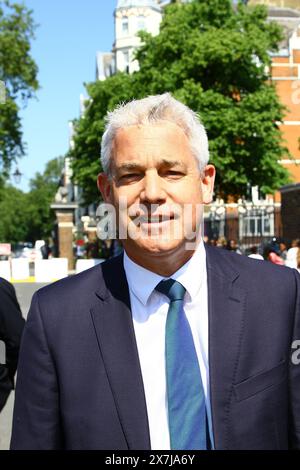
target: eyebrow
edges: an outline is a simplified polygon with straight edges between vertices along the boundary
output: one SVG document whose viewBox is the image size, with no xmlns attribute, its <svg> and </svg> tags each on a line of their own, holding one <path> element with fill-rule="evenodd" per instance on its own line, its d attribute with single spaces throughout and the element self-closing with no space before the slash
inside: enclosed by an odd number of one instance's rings
<svg viewBox="0 0 300 470">
<path fill-rule="evenodd" d="M 162 161 L 163 165 L 169 168 L 177 166 L 182 167 L 184 167 L 184 165 L 181 161 L 175 160 L 170 160 L 162 159 Z"/>
<path fill-rule="evenodd" d="M 144 170 L 145 168 L 144 166 L 137 162 L 127 162 L 115 168 L 118 172 L 122 171 L 139 170 Z M 159 163 L 163 166 L 170 168 L 177 166 L 181 167 L 185 167 L 181 161 L 176 160 L 172 160 L 162 159 Z"/>
<path fill-rule="evenodd" d="M 119 171 L 130 170 L 143 169 L 143 166 L 139 163 L 129 162 L 131 163 L 125 163 L 121 165 L 116 167 L 116 170 Z"/>
</svg>

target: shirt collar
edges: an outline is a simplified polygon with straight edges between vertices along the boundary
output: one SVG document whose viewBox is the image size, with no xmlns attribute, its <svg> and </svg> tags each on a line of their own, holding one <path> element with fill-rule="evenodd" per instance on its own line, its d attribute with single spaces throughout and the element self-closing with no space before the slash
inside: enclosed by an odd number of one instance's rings
<svg viewBox="0 0 300 470">
<path fill-rule="evenodd" d="M 191 301 L 197 294 L 200 288 L 206 273 L 206 253 L 202 239 L 193 255 L 184 265 L 171 276 L 171 278 L 181 283 L 185 288 L 188 294 L 187 301 Z M 124 249 L 124 267 L 129 287 L 135 296 L 139 299 L 142 304 L 146 306 L 148 300 L 158 283 L 162 280 L 167 278 L 159 275 L 139 265 L 130 259 Z"/>
</svg>

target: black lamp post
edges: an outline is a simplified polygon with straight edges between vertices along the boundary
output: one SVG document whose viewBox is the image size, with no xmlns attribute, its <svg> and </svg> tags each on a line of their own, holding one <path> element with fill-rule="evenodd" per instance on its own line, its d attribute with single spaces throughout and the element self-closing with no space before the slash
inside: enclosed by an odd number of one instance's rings
<svg viewBox="0 0 300 470">
<path fill-rule="evenodd" d="M 16 184 L 20 184 L 21 180 L 22 174 L 17 167 L 15 171 L 13 174 L 14 179 Z"/>
</svg>

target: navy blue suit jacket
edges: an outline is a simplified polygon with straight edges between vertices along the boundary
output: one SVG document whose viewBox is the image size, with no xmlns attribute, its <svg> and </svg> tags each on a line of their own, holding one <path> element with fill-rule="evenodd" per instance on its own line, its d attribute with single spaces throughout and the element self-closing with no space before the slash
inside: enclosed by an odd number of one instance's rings
<svg viewBox="0 0 300 470">
<path fill-rule="evenodd" d="M 151 449 L 143 383 L 130 308 L 129 293 L 121 255 L 85 272 L 41 289 L 34 297 L 23 337 L 19 364 L 11 449 Z M 220 249 L 207 247 L 209 330 L 209 364 L 213 431 L 216 449 L 277 449 L 300 448 L 300 365 L 291 360 L 292 351 L 299 358 L 291 348 L 294 341 L 300 339 L 300 277 L 295 270 L 233 254 Z"/>
</svg>

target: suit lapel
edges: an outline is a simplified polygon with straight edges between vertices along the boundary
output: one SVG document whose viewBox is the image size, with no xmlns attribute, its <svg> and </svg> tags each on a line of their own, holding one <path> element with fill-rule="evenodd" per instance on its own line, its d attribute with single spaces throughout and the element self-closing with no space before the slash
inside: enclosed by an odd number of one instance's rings
<svg viewBox="0 0 300 470">
<path fill-rule="evenodd" d="M 209 353 L 210 387 L 214 440 L 216 449 L 227 449 L 229 442 L 229 415 L 234 381 L 237 368 L 242 335 L 246 292 L 236 285 L 239 275 L 230 265 L 229 257 L 224 255 L 216 249 L 207 247 L 208 308 L 209 316 Z"/>
<path fill-rule="evenodd" d="M 104 264 L 102 269 L 104 281 L 96 294 L 98 298 L 95 306 L 91 309 L 91 313 L 101 353 L 114 398 L 120 421 L 129 449 L 150 449 L 150 441 L 148 421 L 142 376 L 139 361 L 130 306 L 129 292 L 125 273 L 123 267 L 123 256 L 119 256 Z"/>
</svg>

